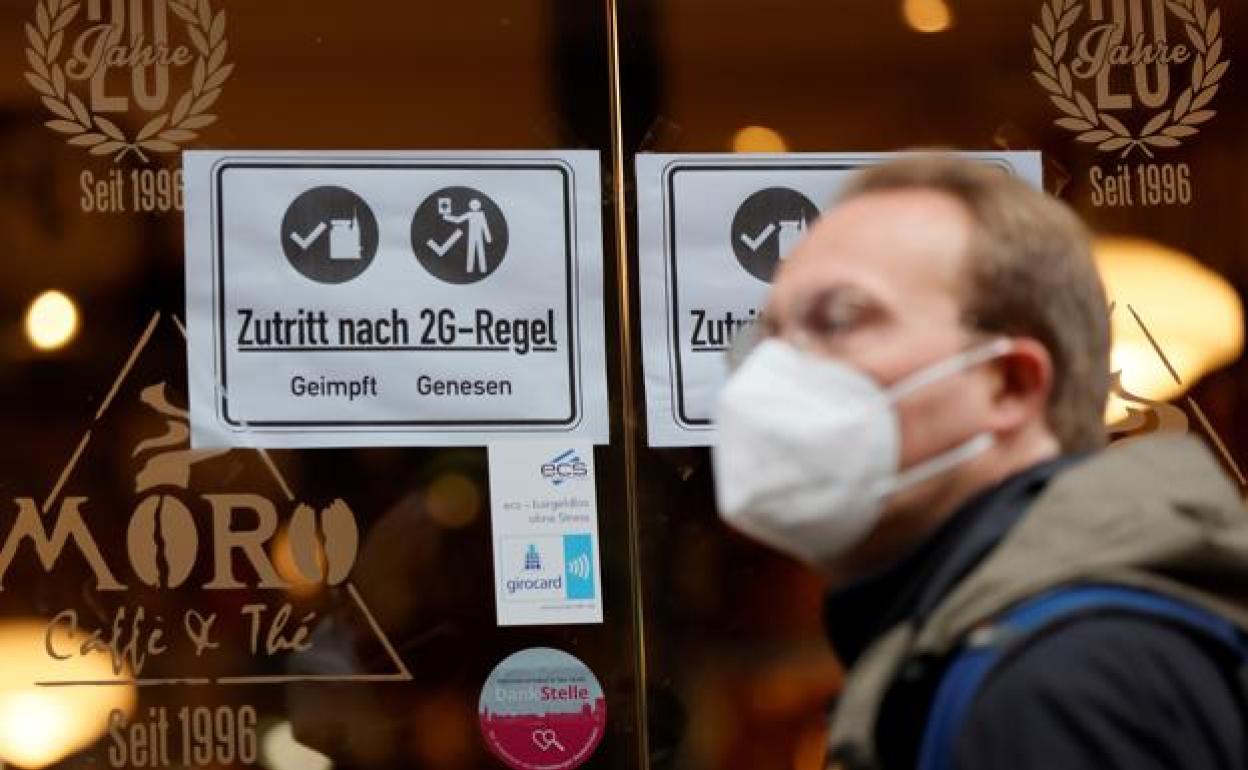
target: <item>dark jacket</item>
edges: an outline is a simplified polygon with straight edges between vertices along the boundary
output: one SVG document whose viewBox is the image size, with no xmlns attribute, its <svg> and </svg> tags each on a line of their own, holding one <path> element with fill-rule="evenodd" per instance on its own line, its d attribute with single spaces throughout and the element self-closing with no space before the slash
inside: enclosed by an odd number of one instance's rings
<svg viewBox="0 0 1248 770">
<path fill-rule="evenodd" d="M 931 698 L 949 657 L 967 632 L 1020 601 L 1057 585 L 1084 582 L 1109 582 L 1161 591 L 1217 612 L 1248 628 L 1248 513 L 1208 452 L 1194 439 L 1141 439 L 1085 458 L 1063 458 L 1023 471 L 964 504 L 931 540 L 890 569 L 827 597 L 825 618 L 834 647 L 851 668 L 847 688 L 833 720 L 831 756 L 845 767 L 914 768 Z M 1248 768 L 1248 733 L 1239 661 L 1192 632 L 1153 618 L 1110 613 L 1074 619 L 1012 648 L 980 689 L 955 748 L 955 766 L 964 770 L 1045 768 L 1115 770 Z"/>
</svg>

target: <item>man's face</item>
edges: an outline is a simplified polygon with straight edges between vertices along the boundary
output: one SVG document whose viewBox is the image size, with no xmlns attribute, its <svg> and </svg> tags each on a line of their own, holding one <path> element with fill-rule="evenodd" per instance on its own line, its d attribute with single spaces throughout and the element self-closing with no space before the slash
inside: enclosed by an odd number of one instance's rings
<svg viewBox="0 0 1248 770">
<path fill-rule="evenodd" d="M 766 312 L 770 333 L 794 341 L 813 352 L 847 363 L 886 387 L 920 369 L 969 347 L 978 339 L 962 321 L 962 300 L 966 285 L 966 255 L 973 226 L 966 211 L 954 198 L 938 191 L 908 190 L 863 195 L 847 202 L 823 216 L 784 261 L 777 274 Z M 901 464 L 902 470 L 963 442 L 982 429 L 991 406 L 994 373 L 991 367 L 979 367 L 941 380 L 904 398 L 896 406 L 902 431 Z M 920 494 L 940 494 L 938 483 L 914 490 Z M 832 461 L 838 451 L 853 451 L 851 447 L 828 447 Z"/>
</svg>

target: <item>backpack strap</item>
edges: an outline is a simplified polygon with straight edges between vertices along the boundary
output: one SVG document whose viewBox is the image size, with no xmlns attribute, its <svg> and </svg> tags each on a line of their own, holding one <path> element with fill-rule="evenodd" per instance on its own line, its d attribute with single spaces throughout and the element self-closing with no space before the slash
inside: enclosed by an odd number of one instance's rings
<svg viewBox="0 0 1248 770">
<path fill-rule="evenodd" d="M 1080 615 L 1104 612 L 1131 613 L 1155 618 L 1193 630 L 1220 643 L 1241 660 L 1248 664 L 1248 639 L 1238 627 L 1223 617 L 1182 600 L 1140 589 L 1111 585 L 1086 584 L 1057 588 L 1030 599 L 1007 611 L 991 625 L 971 632 L 961 647 L 955 652 L 941 679 L 931 706 L 919 754 L 918 770 L 952 770 L 954 745 L 977 694 L 987 676 L 1013 642 L 1043 631 L 1060 620 Z"/>
</svg>

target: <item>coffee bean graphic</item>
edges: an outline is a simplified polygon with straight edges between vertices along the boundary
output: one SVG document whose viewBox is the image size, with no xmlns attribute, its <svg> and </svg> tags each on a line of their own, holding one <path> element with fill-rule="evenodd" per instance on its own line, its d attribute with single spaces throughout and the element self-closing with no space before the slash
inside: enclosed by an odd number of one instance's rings
<svg viewBox="0 0 1248 770">
<path fill-rule="evenodd" d="M 323 560 L 319 538 L 316 529 L 317 513 L 310 505 L 300 503 L 293 514 L 288 527 L 288 540 L 294 565 L 299 574 L 308 583 L 320 582 L 324 579 Z"/>
<path fill-rule="evenodd" d="M 355 562 L 359 544 L 358 528 L 352 511 L 340 498 L 318 514 L 310 505 L 300 503 L 291 517 L 288 530 L 288 538 L 293 562 L 299 574 L 309 582 L 324 582 L 330 585 L 337 585 L 346 580 Z"/>
<path fill-rule="evenodd" d="M 342 499 L 336 499 L 322 512 L 322 525 L 326 543 L 327 581 L 330 585 L 337 585 L 345 581 L 354 565 L 358 553 L 359 541 L 359 531 L 353 512 Z"/>
<path fill-rule="evenodd" d="M 191 513 L 181 501 L 171 495 L 152 495 L 141 500 L 132 514 L 127 533 L 127 546 L 131 564 L 137 576 L 148 586 L 175 588 L 183 584 L 195 565 L 198 543 L 198 537 Z M 162 564 L 167 571 L 162 582 Z"/>
</svg>

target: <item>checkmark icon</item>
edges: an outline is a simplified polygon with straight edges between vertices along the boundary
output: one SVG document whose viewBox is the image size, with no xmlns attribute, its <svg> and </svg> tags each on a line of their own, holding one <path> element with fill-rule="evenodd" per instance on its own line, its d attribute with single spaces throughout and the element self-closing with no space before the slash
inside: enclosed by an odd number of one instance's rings
<svg viewBox="0 0 1248 770">
<path fill-rule="evenodd" d="M 439 244 L 431 238 L 426 241 L 426 245 L 440 257 L 444 256 L 461 238 L 463 234 L 461 230 L 457 229 L 453 233 L 444 243 Z"/>
<path fill-rule="evenodd" d="M 752 238 L 743 233 L 739 236 L 742 242 L 752 251 L 757 252 L 761 245 L 772 235 L 776 228 L 774 224 L 768 224 L 756 237 Z"/>
<path fill-rule="evenodd" d="M 301 236 L 296 232 L 292 231 L 289 236 L 301 249 L 305 250 L 325 232 L 327 228 L 324 222 L 317 224 L 313 230 L 305 236 Z"/>
</svg>

